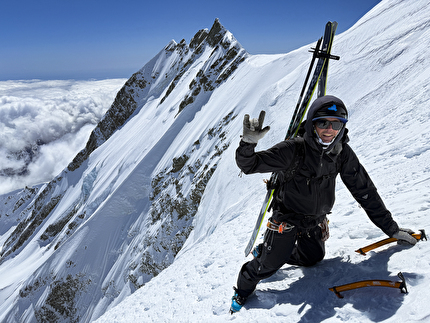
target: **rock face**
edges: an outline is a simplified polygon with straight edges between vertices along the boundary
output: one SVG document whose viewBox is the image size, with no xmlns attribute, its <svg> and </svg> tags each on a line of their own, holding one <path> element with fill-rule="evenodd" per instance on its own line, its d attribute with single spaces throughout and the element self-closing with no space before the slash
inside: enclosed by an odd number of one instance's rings
<svg viewBox="0 0 430 323">
<path fill-rule="evenodd" d="M 159 104 L 162 104 L 171 93 L 183 76 L 203 53 L 209 49 L 211 50 L 210 56 L 189 85 L 189 90 L 179 105 L 178 114 L 188 105 L 194 102 L 201 92 L 211 92 L 234 72 L 240 63 L 249 55 L 229 32 L 221 24 L 217 18 L 210 30 L 204 29 L 197 32 L 188 46 L 184 39 L 178 44 L 173 40 L 155 57 L 139 71 L 132 75 L 118 93 L 111 107 L 91 134 L 86 146 L 74 159 L 68 166 L 68 170 L 72 171 L 78 168 L 88 157 L 91 153 L 108 139 L 116 131 L 140 108 L 145 104 L 150 97 L 165 92 Z M 165 62 L 170 62 L 170 67 L 166 70 Z M 168 83 L 168 89 L 164 91 Z"/>
<path fill-rule="evenodd" d="M 171 264 L 193 229 L 192 223 L 207 184 L 218 165 L 218 161 L 230 143 L 226 136 L 230 122 L 237 118 L 233 109 L 213 116 L 219 119 L 207 118 L 196 120 L 199 112 L 210 99 L 215 90 L 225 82 L 248 56 L 246 52 L 229 31 L 224 28 L 217 19 L 210 30 L 204 29 L 197 32 L 188 45 L 184 40 L 178 43 L 173 40 L 139 71 L 132 75 L 118 93 L 110 108 L 92 132 L 86 146 L 73 160 L 63 172 L 50 182 L 36 188 L 28 188 L 5 198 L 5 214 L 0 214 L 1 232 L 7 233 L 0 247 L 0 266 L 8 262 L 20 263 L 26 253 L 40 253 L 40 263 L 22 279 L 13 282 L 0 292 L 0 296 L 13 301 L 0 308 L 6 320 L 26 322 L 88 322 L 100 316 L 110 305 L 134 291 Z M 154 123 L 169 124 L 145 158 L 135 165 L 135 154 L 127 155 L 127 143 L 112 141 L 114 136 L 128 138 L 120 135 L 122 131 L 134 129 L 129 123 L 143 123 L 149 128 Z M 194 133 L 189 144 L 167 149 L 192 119 L 202 130 Z M 97 158 L 106 152 L 122 156 L 121 164 L 110 168 L 104 165 L 111 162 L 109 157 Z"/>
</svg>

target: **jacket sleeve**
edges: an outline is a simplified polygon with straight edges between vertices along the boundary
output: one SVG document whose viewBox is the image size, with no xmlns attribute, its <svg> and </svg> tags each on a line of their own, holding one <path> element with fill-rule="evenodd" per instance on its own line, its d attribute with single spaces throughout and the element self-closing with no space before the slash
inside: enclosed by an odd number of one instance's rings
<svg viewBox="0 0 430 323">
<path fill-rule="evenodd" d="M 357 156 L 349 146 L 350 145 L 345 145 L 341 155 L 341 178 L 355 199 L 365 211 L 372 222 L 390 237 L 399 230 L 397 223 L 393 219 L 391 214 L 385 206 L 376 188 L 368 174 L 364 168 L 360 163 Z"/>
<path fill-rule="evenodd" d="M 245 174 L 260 173 L 271 172 L 288 169 L 289 166 L 292 161 L 295 147 L 294 141 L 284 141 L 265 151 L 255 152 L 256 144 L 252 144 L 241 141 L 236 151 L 236 162 L 238 166 Z"/>
</svg>

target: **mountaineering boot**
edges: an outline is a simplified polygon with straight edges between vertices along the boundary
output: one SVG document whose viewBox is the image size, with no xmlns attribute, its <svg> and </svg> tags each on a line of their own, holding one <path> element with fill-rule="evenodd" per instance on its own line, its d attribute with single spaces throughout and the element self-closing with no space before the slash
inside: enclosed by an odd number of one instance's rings
<svg viewBox="0 0 430 323">
<path fill-rule="evenodd" d="M 239 295 L 236 288 L 234 288 L 235 292 L 232 298 L 232 302 L 230 310 L 230 313 L 233 314 L 239 311 L 245 303 L 246 302 L 246 298 Z"/>
</svg>

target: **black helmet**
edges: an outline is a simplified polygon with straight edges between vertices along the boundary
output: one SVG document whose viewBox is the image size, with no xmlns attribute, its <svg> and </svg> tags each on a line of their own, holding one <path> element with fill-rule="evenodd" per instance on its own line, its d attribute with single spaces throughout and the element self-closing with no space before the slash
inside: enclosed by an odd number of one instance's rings
<svg viewBox="0 0 430 323">
<path fill-rule="evenodd" d="M 345 106 L 341 100 L 333 96 L 325 96 L 321 97 L 314 101 L 310 110 L 313 109 L 312 121 L 323 118 L 337 118 L 345 124 L 348 120 L 348 114 Z"/>
<path fill-rule="evenodd" d="M 318 98 L 312 103 L 307 114 L 307 119 L 304 127 L 306 133 L 306 137 L 310 139 L 313 138 L 318 142 L 318 137 L 314 129 L 313 121 L 323 118 L 337 118 L 345 124 L 348 120 L 348 113 L 345 104 L 339 98 L 330 95 L 326 95 Z M 339 132 L 335 139 L 330 145 L 326 147 L 329 150 L 337 144 L 343 137 L 346 130 L 345 125 Z"/>
</svg>

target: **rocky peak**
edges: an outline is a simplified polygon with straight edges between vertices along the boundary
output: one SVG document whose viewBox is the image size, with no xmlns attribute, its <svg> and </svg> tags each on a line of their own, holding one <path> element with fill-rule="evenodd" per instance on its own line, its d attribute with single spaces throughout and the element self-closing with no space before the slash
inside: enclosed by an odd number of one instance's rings
<svg viewBox="0 0 430 323">
<path fill-rule="evenodd" d="M 189 46 L 191 49 L 195 49 L 196 48 L 207 38 L 208 34 L 208 29 L 202 29 L 198 31 L 192 39 Z"/>
<path fill-rule="evenodd" d="M 227 32 L 227 31 L 224 27 L 220 22 L 218 18 L 217 18 L 214 23 L 210 31 L 209 32 L 207 39 L 208 44 L 212 47 L 213 47 L 220 43 L 221 41 L 224 37 Z"/>
<path fill-rule="evenodd" d="M 206 29 L 202 29 L 198 31 L 192 39 L 190 43 L 189 47 L 193 49 L 197 48 L 205 41 L 209 46 L 214 47 L 218 44 L 220 44 L 224 37 L 228 31 L 220 22 L 218 18 L 216 18 L 214 23 L 209 31 Z"/>
<path fill-rule="evenodd" d="M 187 105 L 191 104 L 202 89 L 207 92 L 211 92 L 215 87 L 228 78 L 228 77 L 247 56 L 246 52 L 233 36 L 226 37 L 229 33 L 217 18 L 209 31 L 205 29 L 198 30 L 188 46 L 183 38 L 179 44 L 172 40 L 166 45 L 162 51 L 129 79 L 118 93 L 111 107 L 93 131 L 85 147 L 67 167 L 71 171 L 77 169 L 89 156 L 92 152 L 108 139 L 119 128 L 124 125 L 127 121 L 146 101 L 150 97 L 159 97 L 163 92 L 165 93 L 160 102 L 161 104 L 168 97 L 184 74 L 208 47 L 217 55 L 204 63 L 204 69 L 200 70 L 196 78 L 190 86 L 190 92 L 183 98 L 179 108 L 180 113 Z M 166 63 L 170 66 L 169 71 L 161 70 L 166 67 Z"/>
</svg>

